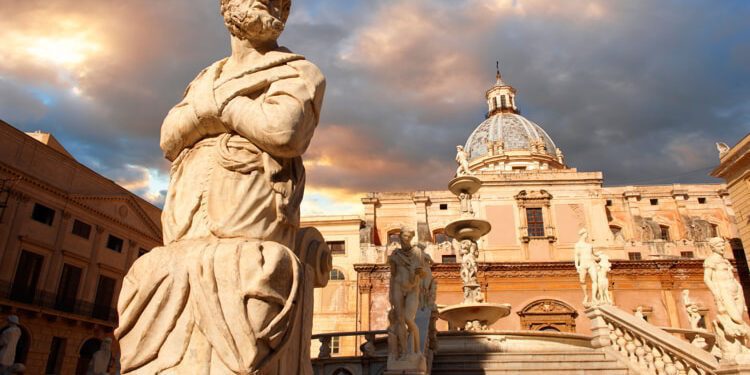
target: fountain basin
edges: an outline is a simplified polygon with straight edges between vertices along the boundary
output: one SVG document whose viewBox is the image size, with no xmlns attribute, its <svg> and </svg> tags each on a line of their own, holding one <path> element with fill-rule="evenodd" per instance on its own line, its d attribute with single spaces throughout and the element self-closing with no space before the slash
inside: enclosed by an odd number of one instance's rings
<svg viewBox="0 0 750 375">
<path fill-rule="evenodd" d="M 507 304 L 485 303 L 465 303 L 450 306 L 440 309 L 439 314 L 440 318 L 449 322 L 451 327 L 463 329 L 466 325 L 466 322 L 477 321 L 483 322 L 488 326 L 490 326 L 500 319 L 508 315 L 511 310 L 511 305 Z"/>
<path fill-rule="evenodd" d="M 473 176 L 467 175 L 457 177 L 451 180 L 448 185 L 449 189 L 453 194 L 458 196 L 462 193 L 469 194 L 473 194 L 477 192 L 481 186 L 481 180 Z"/>
<path fill-rule="evenodd" d="M 460 241 L 465 239 L 469 239 L 476 242 L 484 235 L 490 232 L 491 226 L 488 221 L 479 219 L 460 219 L 462 220 L 457 220 L 450 223 L 445 227 L 445 233 L 449 236 Z"/>
</svg>

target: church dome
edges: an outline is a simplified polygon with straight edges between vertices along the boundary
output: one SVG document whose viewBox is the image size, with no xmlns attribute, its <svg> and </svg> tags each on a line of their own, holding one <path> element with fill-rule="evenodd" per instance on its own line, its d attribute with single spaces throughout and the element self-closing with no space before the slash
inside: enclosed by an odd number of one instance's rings
<svg viewBox="0 0 750 375">
<path fill-rule="evenodd" d="M 516 89 L 502 80 L 498 67 L 495 84 L 485 93 L 488 108 L 487 117 L 471 134 L 463 147 L 470 169 L 476 171 L 492 171 L 503 172 L 560 169 L 566 168 L 562 152 L 555 144 L 549 135 L 538 125 L 522 116 L 519 111 L 515 101 Z"/>
<path fill-rule="evenodd" d="M 509 112 L 499 112 L 489 117 L 474 130 L 468 139 L 464 147 L 469 156 L 469 161 L 489 154 L 489 144 L 501 144 L 504 151 L 530 150 L 536 147 L 540 153 L 545 153 L 551 156 L 555 156 L 556 145 L 546 132 L 538 125 L 517 113 Z M 544 145 L 540 148 L 536 145 Z"/>
</svg>

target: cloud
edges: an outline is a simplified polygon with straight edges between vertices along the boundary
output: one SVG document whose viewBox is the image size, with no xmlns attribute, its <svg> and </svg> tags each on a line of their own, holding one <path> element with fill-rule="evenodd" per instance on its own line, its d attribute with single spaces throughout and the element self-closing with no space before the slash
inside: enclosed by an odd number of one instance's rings
<svg viewBox="0 0 750 375">
<path fill-rule="evenodd" d="M 454 145 L 463 143 L 486 113 L 484 91 L 494 82 L 494 62 L 499 59 L 504 79 L 518 88 L 518 102 L 524 116 L 542 126 L 565 153 L 569 164 L 583 171 L 604 171 L 607 185 L 631 184 L 658 179 L 658 183 L 715 181 L 698 168 L 717 163 L 713 141 L 733 143 L 750 131 L 750 75 L 748 46 L 750 5 L 744 1 L 675 3 L 669 2 L 597 0 L 546 1 L 540 0 L 384 0 L 380 1 L 296 0 L 281 43 L 316 63 L 326 75 L 328 83 L 321 122 L 307 155 L 308 185 L 307 212 L 339 213 L 358 207 L 357 193 L 373 191 L 444 189 L 454 170 Z M 0 117 L 25 131 L 51 131 L 76 158 L 113 180 L 120 181 L 152 202 L 160 203 L 169 168 L 158 147 L 159 127 L 164 116 L 200 70 L 228 53 L 228 39 L 215 1 L 181 0 L 106 2 L 95 0 L 28 1 L 4 3 L 5 22 L 0 34 L 4 57 L 0 62 Z"/>
</svg>

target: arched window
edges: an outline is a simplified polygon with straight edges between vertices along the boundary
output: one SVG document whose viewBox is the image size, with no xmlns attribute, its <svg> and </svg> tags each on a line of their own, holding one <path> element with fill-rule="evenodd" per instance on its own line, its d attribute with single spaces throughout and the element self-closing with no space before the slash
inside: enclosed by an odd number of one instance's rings
<svg viewBox="0 0 750 375">
<path fill-rule="evenodd" d="M 390 245 L 391 243 L 398 242 L 400 239 L 400 229 L 393 229 L 395 230 L 390 230 L 387 235 L 388 239 L 388 240 L 387 244 Z"/>
<path fill-rule="evenodd" d="M 343 272 L 335 268 L 330 271 L 330 280 L 333 281 L 341 281 L 345 280 L 345 276 Z"/>
<path fill-rule="evenodd" d="M 440 228 L 442 229 L 437 229 L 433 231 L 433 235 L 434 243 L 438 245 L 448 242 L 449 244 L 452 239 L 446 234 L 444 229 Z"/>
<path fill-rule="evenodd" d="M 79 356 L 76 368 L 76 375 L 85 375 L 87 372 L 89 363 L 95 352 L 99 350 L 101 345 L 101 340 L 94 338 L 92 338 L 85 341 L 82 346 L 79 352 Z"/>
<path fill-rule="evenodd" d="M 575 332 L 575 320 L 578 314 L 571 306 L 561 301 L 549 299 L 543 299 L 532 302 L 516 313 L 520 316 L 521 330 L 528 330 L 551 331 L 568 332 Z"/>
<path fill-rule="evenodd" d="M 660 229 L 660 238 L 665 241 L 670 241 L 669 228 L 669 226 L 663 225 L 659 225 Z"/>
<path fill-rule="evenodd" d="M 715 237 L 719 237 L 719 234 L 718 225 L 714 224 L 710 224 L 709 237 L 711 238 Z"/>
</svg>

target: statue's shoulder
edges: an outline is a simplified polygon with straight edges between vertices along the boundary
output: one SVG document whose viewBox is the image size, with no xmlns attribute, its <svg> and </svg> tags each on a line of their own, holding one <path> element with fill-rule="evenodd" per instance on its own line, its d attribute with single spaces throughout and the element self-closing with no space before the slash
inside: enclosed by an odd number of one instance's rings
<svg viewBox="0 0 750 375">
<path fill-rule="evenodd" d="M 228 58 L 227 57 L 213 63 L 200 71 L 196 76 L 188 85 L 183 93 L 183 97 L 187 96 L 191 90 L 191 88 L 199 82 L 206 77 L 209 71 L 215 71 L 219 67 L 225 63 Z"/>
</svg>

